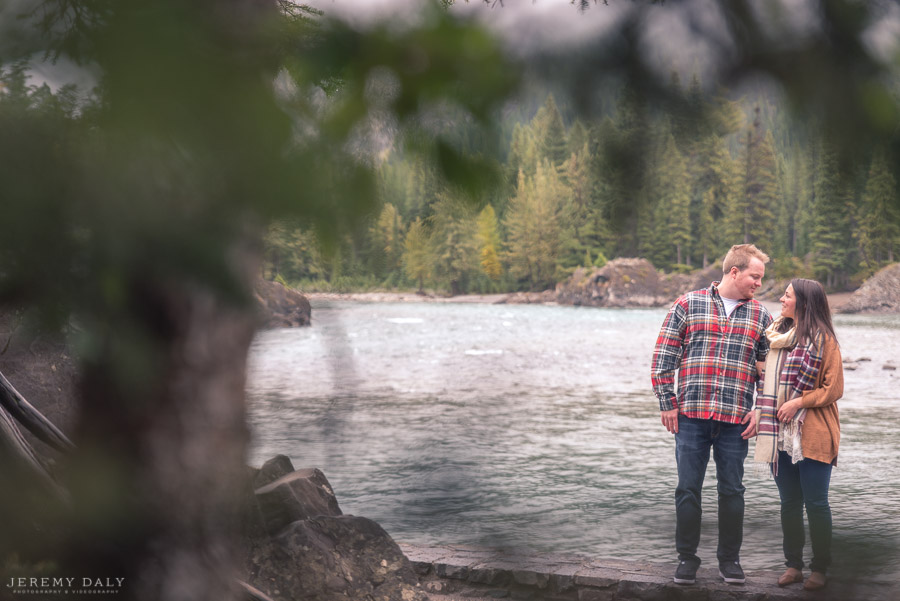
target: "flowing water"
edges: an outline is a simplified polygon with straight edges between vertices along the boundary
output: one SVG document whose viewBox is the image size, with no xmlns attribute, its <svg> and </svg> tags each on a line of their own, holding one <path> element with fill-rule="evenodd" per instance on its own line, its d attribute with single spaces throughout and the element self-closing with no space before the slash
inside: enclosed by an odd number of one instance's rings
<svg viewBox="0 0 900 601">
<path fill-rule="evenodd" d="M 262 331 L 252 346 L 248 389 L 253 443 L 251 460 L 256 466 L 277 453 L 289 455 L 297 467 L 319 467 L 329 478 L 344 512 L 377 520 L 397 541 L 416 544 L 475 544 L 533 553 L 560 552 L 638 560 L 674 561 L 674 439 L 660 423 L 658 405 L 648 383 L 651 352 L 666 310 L 595 309 L 556 306 L 431 303 L 367 303 L 345 301 L 314 303 L 312 328 Z M 859 361 L 857 369 L 845 371 L 840 460 L 832 476 L 831 499 L 834 521 L 834 575 L 865 578 L 900 587 L 900 439 L 899 372 L 883 369 L 886 362 L 900 363 L 900 316 L 835 316 L 843 357 Z M 745 534 L 741 560 L 746 569 L 779 568 L 783 563 L 776 486 L 747 459 Z M 714 469 L 711 462 L 704 489 L 704 524 L 699 554 L 710 565 L 715 563 L 716 511 Z"/>
</svg>

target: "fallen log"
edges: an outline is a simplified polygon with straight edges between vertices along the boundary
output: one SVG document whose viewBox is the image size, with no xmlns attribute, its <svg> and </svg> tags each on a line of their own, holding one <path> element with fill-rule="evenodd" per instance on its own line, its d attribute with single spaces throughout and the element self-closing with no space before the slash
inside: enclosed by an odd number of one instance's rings
<svg viewBox="0 0 900 601">
<path fill-rule="evenodd" d="M 11 384 L 4 375 L 0 372 L 0 405 L 16 421 L 22 425 L 38 439 L 47 444 L 52 448 L 63 453 L 70 453 L 75 449 L 75 445 L 53 424 L 27 401 Z"/>
<path fill-rule="evenodd" d="M 57 483 L 55 479 L 38 456 L 31 444 L 25 439 L 17 425 L 14 417 L 4 406 L 0 406 L 0 454 L 9 462 L 6 467 L 27 474 L 37 480 L 38 484 L 47 490 L 57 499 L 69 500 L 69 493 Z"/>
</svg>

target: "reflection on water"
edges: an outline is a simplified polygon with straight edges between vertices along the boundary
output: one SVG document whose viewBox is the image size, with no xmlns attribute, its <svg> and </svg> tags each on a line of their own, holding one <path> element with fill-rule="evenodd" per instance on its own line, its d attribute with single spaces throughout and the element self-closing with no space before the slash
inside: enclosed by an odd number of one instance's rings
<svg viewBox="0 0 900 601">
<path fill-rule="evenodd" d="M 289 454 L 297 467 L 320 467 L 331 481 L 344 512 L 373 518 L 399 541 L 423 544 L 469 543 L 537 552 L 574 552 L 600 557 L 665 561 L 674 560 L 674 441 L 662 426 L 649 382 L 649 357 L 665 311 L 426 303 L 394 304 L 335 302 L 314 306 L 313 328 L 261 332 L 252 349 L 249 388 L 254 464 L 278 453 Z M 831 495 L 835 527 L 835 575 L 852 574 L 900 585 L 900 483 L 900 441 L 894 431 L 900 417 L 896 389 L 898 374 L 881 367 L 900 356 L 900 317 L 839 316 L 835 322 L 845 358 L 860 360 L 858 369 L 846 373 L 845 398 L 840 402 L 843 434 L 839 467 L 833 473 Z M 782 566 L 777 494 L 773 481 L 757 473 L 748 459 L 745 536 L 741 561 L 748 570 Z M 704 525 L 700 554 L 707 562 L 715 562 L 715 480 L 711 466 L 704 491 Z"/>
</svg>

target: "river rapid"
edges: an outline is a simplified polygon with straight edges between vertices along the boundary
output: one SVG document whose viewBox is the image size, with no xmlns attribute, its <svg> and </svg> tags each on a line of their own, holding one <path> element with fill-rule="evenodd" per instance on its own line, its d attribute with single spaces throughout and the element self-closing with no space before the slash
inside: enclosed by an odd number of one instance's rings
<svg viewBox="0 0 900 601">
<path fill-rule="evenodd" d="M 313 327 L 262 331 L 252 345 L 248 383 L 249 413 L 253 439 L 250 462 L 256 466 L 278 453 L 290 456 L 297 467 L 319 467 L 332 483 L 343 512 L 377 520 L 397 541 L 415 544 L 474 544 L 532 553 L 556 552 L 674 563 L 674 439 L 660 423 L 658 406 L 649 383 L 650 357 L 665 309 L 603 309 L 560 306 L 330 301 L 313 303 Z M 888 362 L 900 363 L 900 315 L 834 317 L 843 356 L 857 362 L 857 369 L 845 371 L 845 394 L 840 402 L 842 439 L 839 463 L 832 475 L 831 501 L 834 518 L 834 577 L 865 578 L 900 588 L 900 411 L 900 372 L 883 369 Z M 779 569 L 783 564 L 777 490 L 771 478 L 754 467 L 752 441 L 744 481 L 747 488 L 742 563 L 746 569 Z M 714 467 L 711 459 L 704 490 L 704 520 L 699 555 L 709 565 L 715 565 L 716 503 Z"/>
</svg>

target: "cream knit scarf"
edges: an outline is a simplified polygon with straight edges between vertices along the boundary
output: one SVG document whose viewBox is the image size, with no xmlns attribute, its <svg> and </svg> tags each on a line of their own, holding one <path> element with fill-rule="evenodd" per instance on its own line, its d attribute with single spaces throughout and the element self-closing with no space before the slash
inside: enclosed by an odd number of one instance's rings
<svg viewBox="0 0 900 601">
<path fill-rule="evenodd" d="M 763 389 L 757 398 L 758 422 L 758 433 L 754 461 L 772 466 L 777 464 L 779 425 L 777 417 L 777 410 L 787 399 L 791 387 L 781 382 L 781 373 L 788 355 L 796 345 L 795 329 L 793 327 L 785 333 L 778 332 L 778 328 L 785 318 L 779 317 L 766 329 L 766 335 L 769 341 L 770 349 L 765 362 Z"/>
</svg>

